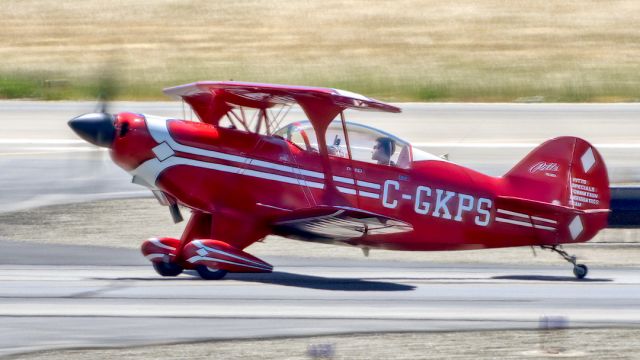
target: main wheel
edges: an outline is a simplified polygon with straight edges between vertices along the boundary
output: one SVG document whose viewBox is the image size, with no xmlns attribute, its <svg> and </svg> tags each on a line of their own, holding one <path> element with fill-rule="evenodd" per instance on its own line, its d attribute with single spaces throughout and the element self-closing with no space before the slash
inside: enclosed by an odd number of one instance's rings
<svg viewBox="0 0 640 360">
<path fill-rule="evenodd" d="M 153 266 L 155 270 L 159 275 L 167 277 L 173 277 L 177 276 L 182 273 L 183 267 L 176 263 L 170 262 L 153 262 Z"/>
<path fill-rule="evenodd" d="M 582 279 L 586 276 L 588 272 L 588 268 L 586 265 L 582 264 L 578 264 L 574 266 L 573 272 L 576 278 L 578 279 Z"/>
<path fill-rule="evenodd" d="M 204 265 L 198 265 L 197 267 L 196 265 L 196 270 L 201 277 L 202 278 L 208 280 L 217 280 L 221 279 L 226 276 L 227 272 L 226 270 L 216 269 L 210 268 Z"/>
</svg>

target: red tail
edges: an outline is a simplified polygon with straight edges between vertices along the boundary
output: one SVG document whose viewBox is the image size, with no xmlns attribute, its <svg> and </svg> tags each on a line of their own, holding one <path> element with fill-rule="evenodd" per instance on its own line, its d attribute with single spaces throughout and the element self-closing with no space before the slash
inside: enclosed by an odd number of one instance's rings
<svg viewBox="0 0 640 360">
<path fill-rule="evenodd" d="M 554 242 L 558 243 L 590 240 L 601 229 L 606 226 L 610 195 L 607 171 L 603 160 L 597 149 L 584 140 L 574 137 L 559 137 L 543 143 L 530 153 L 503 177 L 506 192 L 503 198 L 507 202 L 507 197 L 556 205 L 538 209 L 543 214 L 559 220 Z"/>
<path fill-rule="evenodd" d="M 548 141 L 540 145 L 530 153 L 503 177 L 515 191 L 512 194 L 517 196 L 583 210 L 590 209 L 609 209 L 609 185 L 606 167 L 600 154 L 592 145 L 581 139 L 574 137 L 560 137 Z"/>
</svg>

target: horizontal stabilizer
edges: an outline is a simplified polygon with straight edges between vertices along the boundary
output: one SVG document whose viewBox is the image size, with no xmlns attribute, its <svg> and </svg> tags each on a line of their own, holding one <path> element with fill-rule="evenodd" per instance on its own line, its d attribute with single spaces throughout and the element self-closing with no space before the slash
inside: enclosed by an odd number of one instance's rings
<svg viewBox="0 0 640 360">
<path fill-rule="evenodd" d="M 521 226 L 534 231 L 542 246 L 585 241 L 591 239 L 598 231 L 606 226 L 609 209 L 578 209 L 573 207 L 534 200 L 515 197 L 499 196 L 496 200 L 496 209 L 495 222 Z"/>
<path fill-rule="evenodd" d="M 588 209 L 582 210 L 572 207 L 548 203 L 546 202 L 521 198 L 505 196 L 499 196 L 496 200 L 496 204 L 500 207 L 507 207 L 516 210 L 523 210 L 531 212 L 555 213 L 562 214 L 576 214 L 599 213 L 608 213 L 610 209 Z"/>
</svg>

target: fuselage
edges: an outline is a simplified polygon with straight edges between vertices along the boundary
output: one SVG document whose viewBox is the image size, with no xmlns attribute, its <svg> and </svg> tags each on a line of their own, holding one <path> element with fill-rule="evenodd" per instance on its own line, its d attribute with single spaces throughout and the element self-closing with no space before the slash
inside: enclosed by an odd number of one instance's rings
<svg viewBox="0 0 640 360">
<path fill-rule="evenodd" d="M 549 244 L 555 242 L 554 218 L 542 218 L 541 226 L 534 231 L 512 211 L 500 210 L 496 197 L 516 195 L 517 189 L 504 179 L 488 176 L 444 160 L 413 161 L 407 168 L 357 161 L 344 156 L 329 156 L 329 172 L 318 152 L 306 150 L 278 136 L 264 135 L 197 122 L 176 120 L 131 113 L 120 113 L 116 121 L 116 137 L 111 150 L 113 161 L 134 176 L 134 181 L 166 194 L 185 206 L 207 213 L 221 213 L 237 220 L 238 227 L 246 220 L 260 228 L 255 237 L 269 233 L 269 219 L 294 210 L 326 205 L 360 209 L 411 224 L 413 230 L 407 233 L 368 235 L 344 241 L 351 245 L 400 250 L 454 250 Z M 257 239 L 250 238 L 241 245 L 245 247 Z"/>
</svg>

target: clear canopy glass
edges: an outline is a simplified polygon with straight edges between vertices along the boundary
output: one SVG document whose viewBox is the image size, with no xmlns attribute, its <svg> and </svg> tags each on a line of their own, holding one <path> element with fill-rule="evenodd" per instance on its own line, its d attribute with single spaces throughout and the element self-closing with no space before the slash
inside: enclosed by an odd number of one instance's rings
<svg viewBox="0 0 640 360">
<path fill-rule="evenodd" d="M 411 167 L 413 161 L 442 159 L 436 156 L 417 149 L 412 148 L 410 143 L 384 131 L 365 125 L 350 122 L 346 122 L 348 136 L 352 160 L 388 165 L 406 169 Z M 318 151 L 318 140 L 312 125 L 309 121 L 300 121 L 289 124 L 273 133 L 287 140 L 306 151 Z M 330 156 L 347 157 L 349 156 L 342 123 L 339 119 L 335 119 L 328 127 L 325 139 Z M 374 154 L 376 147 L 384 146 L 384 150 L 388 156 L 389 160 L 381 163 L 379 157 Z"/>
</svg>

